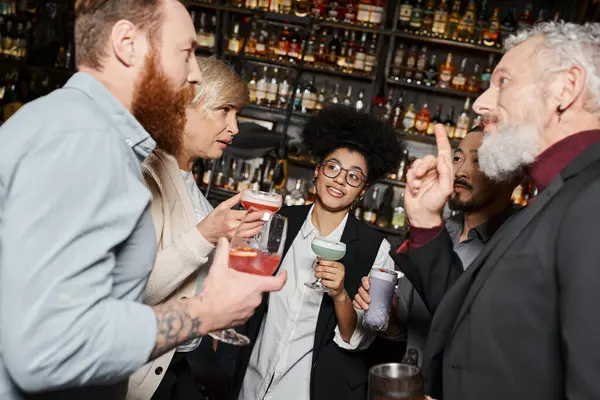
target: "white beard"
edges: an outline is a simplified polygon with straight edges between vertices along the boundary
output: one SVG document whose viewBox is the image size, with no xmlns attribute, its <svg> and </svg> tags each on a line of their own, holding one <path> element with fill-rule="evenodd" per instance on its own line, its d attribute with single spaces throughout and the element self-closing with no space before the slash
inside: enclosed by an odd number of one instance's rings
<svg viewBox="0 0 600 400">
<path fill-rule="evenodd" d="M 478 150 L 479 166 L 480 170 L 492 180 L 502 182 L 512 180 L 521 172 L 523 168 L 533 163 L 539 153 L 541 145 L 541 135 L 539 129 L 532 125 L 524 124 L 512 124 L 505 126 L 499 126 L 498 131 L 485 134 Z"/>
</svg>

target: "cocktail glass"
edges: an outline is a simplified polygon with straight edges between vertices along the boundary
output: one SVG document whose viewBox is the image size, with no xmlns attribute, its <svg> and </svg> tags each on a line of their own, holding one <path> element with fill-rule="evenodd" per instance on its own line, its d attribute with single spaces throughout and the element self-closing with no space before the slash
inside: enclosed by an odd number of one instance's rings
<svg viewBox="0 0 600 400">
<path fill-rule="evenodd" d="M 260 233 L 255 238 L 248 238 L 241 234 L 239 227 L 232 240 L 231 245 L 229 266 L 237 271 L 247 273 L 265 276 L 270 276 L 274 274 L 280 264 L 287 233 L 287 218 L 278 214 L 272 214 L 269 219 L 264 225 Z M 238 333 L 233 329 L 226 329 L 221 331 L 208 333 L 211 337 L 220 341 L 234 345 L 240 346 L 250 344 L 250 339 L 246 336 Z"/>
<path fill-rule="evenodd" d="M 248 210 L 255 210 L 264 211 L 270 213 L 276 213 L 281 207 L 283 202 L 282 195 L 275 193 L 271 193 L 248 189 L 242 190 L 242 192 L 240 201 L 243 207 Z"/>
<path fill-rule="evenodd" d="M 346 251 L 346 247 L 345 243 L 328 240 L 325 238 L 318 236 L 312 239 L 311 248 L 316 255 L 327 261 L 337 261 L 344 257 Z M 305 285 L 315 290 L 323 292 L 327 292 L 331 291 L 327 287 L 323 286 L 321 278 L 317 278 L 314 282 L 306 282 Z M 316 259 L 313 267 L 316 268 Z"/>
</svg>

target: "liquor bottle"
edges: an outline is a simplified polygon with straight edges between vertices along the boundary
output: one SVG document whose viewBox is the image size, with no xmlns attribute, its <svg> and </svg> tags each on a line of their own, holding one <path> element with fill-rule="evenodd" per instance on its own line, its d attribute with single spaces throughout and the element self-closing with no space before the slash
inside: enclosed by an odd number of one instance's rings
<svg viewBox="0 0 600 400">
<path fill-rule="evenodd" d="M 377 34 L 373 34 L 369 45 L 367 51 L 365 62 L 364 73 L 371 74 L 374 70 L 376 65 L 377 55 Z"/>
<path fill-rule="evenodd" d="M 338 13 L 339 5 L 337 0 L 336 0 L 329 2 L 327 5 L 327 19 L 332 22 L 337 22 L 339 21 L 339 17 Z"/>
<path fill-rule="evenodd" d="M 483 34 L 487 29 L 488 23 L 487 0 L 482 1 L 481 9 L 479 13 L 475 27 L 474 33 L 471 38 L 470 42 L 474 44 L 483 44 Z"/>
<path fill-rule="evenodd" d="M 482 126 L 482 117 L 481 115 L 477 115 L 475 119 L 473 120 L 472 127 Z"/>
<path fill-rule="evenodd" d="M 484 72 L 481 75 L 481 82 L 480 80 L 481 91 L 485 91 L 489 88 L 495 60 L 495 58 L 493 54 L 492 53 L 489 57 L 488 61 L 488 65 Z"/>
<path fill-rule="evenodd" d="M 285 70 L 283 70 L 278 89 L 278 108 L 286 108 L 288 102 L 290 91 L 290 85 L 288 77 L 288 72 Z"/>
<path fill-rule="evenodd" d="M 441 0 L 440 4 L 434 13 L 434 21 L 432 31 L 434 35 L 440 36 L 444 35 L 447 27 L 448 21 L 448 11 L 447 0 Z"/>
<path fill-rule="evenodd" d="M 317 49 L 317 53 L 315 57 L 315 63 L 318 65 L 326 65 L 328 62 L 328 49 L 327 32 L 325 28 L 320 35 L 318 44 Z"/>
<path fill-rule="evenodd" d="M 418 55 L 418 48 L 416 45 L 412 45 L 410 49 L 407 59 L 405 72 L 404 77 L 407 82 L 412 82 L 417 59 Z"/>
<path fill-rule="evenodd" d="M 384 115 L 382 119 L 386 121 L 388 121 L 392 118 L 392 114 L 394 105 L 393 102 L 394 93 L 394 89 L 392 86 L 388 91 L 388 96 L 384 104 L 385 110 Z"/>
<path fill-rule="evenodd" d="M 227 162 L 226 158 L 222 157 L 219 164 L 215 180 L 215 183 L 214 183 L 216 187 L 224 188 L 226 185 Z"/>
<path fill-rule="evenodd" d="M 357 23 L 363 25 L 369 25 L 370 17 L 370 15 L 372 11 L 372 4 L 371 0 L 360 0 L 358 6 L 358 10 L 356 20 Z"/>
<path fill-rule="evenodd" d="M 487 30 L 483 33 L 483 44 L 487 46 L 495 46 L 498 41 L 499 37 L 500 26 L 499 13 L 499 8 L 495 8 L 492 16 L 490 17 Z"/>
<path fill-rule="evenodd" d="M 327 6 L 325 1 L 323 0 L 314 0 L 312 3 L 311 13 L 312 17 L 313 18 L 317 20 L 321 19 L 325 19 L 327 14 L 326 12 L 326 8 Z"/>
<path fill-rule="evenodd" d="M 343 100 L 343 104 L 348 106 L 352 105 L 352 86 L 348 86 L 347 92 Z"/>
<path fill-rule="evenodd" d="M 445 37 L 449 39 L 455 40 L 459 37 L 457 36 L 458 32 L 458 25 L 460 21 L 460 0 L 455 0 L 453 4 L 452 11 L 448 18 L 448 23 L 446 28 Z"/>
<path fill-rule="evenodd" d="M 385 120 L 385 116 L 387 111 L 386 105 L 385 90 L 385 85 L 381 82 L 377 90 L 377 94 L 372 97 L 371 104 L 371 109 L 370 111 L 373 116 L 379 120 Z"/>
<path fill-rule="evenodd" d="M 309 65 L 314 65 L 316 60 L 317 48 L 318 45 L 316 36 L 317 32 L 317 28 L 313 28 L 313 29 L 307 43 L 306 44 L 306 48 L 304 56 L 304 62 Z"/>
<path fill-rule="evenodd" d="M 325 87 L 327 86 L 327 82 L 325 82 L 325 84 L 321 86 L 320 90 L 319 88 L 317 99 L 316 106 L 315 110 L 318 111 L 322 110 L 325 106 L 326 100 L 326 91 Z"/>
<path fill-rule="evenodd" d="M 435 131 L 435 125 L 439 123 L 442 123 L 441 116 L 441 104 L 437 104 L 435 113 L 432 119 L 431 119 L 427 129 L 427 135 L 434 135 Z"/>
<path fill-rule="evenodd" d="M 404 0 L 400 7 L 398 18 L 399 26 L 400 29 L 407 30 L 409 27 L 412 18 L 413 6 L 411 0 Z"/>
<path fill-rule="evenodd" d="M 530 29 L 533 25 L 534 22 L 533 19 L 532 11 L 533 7 L 531 3 L 527 3 L 525 7 L 523 14 L 520 15 L 518 19 L 517 26 L 517 30 L 521 31 L 522 30 Z"/>
<path fill-rule="evenodd" d="M 258 6 L 258 1 L 256 0 L 246 0 L 245 3 L 245 7 L 251 9 L 256 9 Z"/>
<path fill-rule="evenodd" d="M 402 122 L 402 126 L 403 130 L 407 133 L 414 133 L 415 129 L 416 115 L 415 106 L 414 102 L 411 102 L 408 108 L 404 114 Z"/>
<path fill-rule="evenodd" d="M 355 109 L 359 111 L 363 109 L 365 105 L 363 100 L 364 96 L 364 89 L 361 89 L 359 92 L 357 101 L 356 101 L 355 105 Z"/>
<path fill-rule="evenodd" d="M 302 100 L 302 104 L 301 113 L 313 113 L 316 109 L 317 96 L 317 92 L 315 86 L 315 76 L 313 76 L 304 90 Z"/>
<path fill-rule="evenodd" d="M 534 21 L 534 25 L 537 25 L 541 23 L 545 22 L 545 12 L 542 8 L 541 10 L 539 10 L 538 16 L 535 22 Z"/>
<path fill-rule="evenodd" d="M 279 13 L 286 14 L 290 14 L 292 11 L 292 0 L 278 0 L 280 1 L 279 6 Z"/>
<path fill-rule="evenodd" d="M 406 212 L 403 206 L 403 201 L 401 201 L 402 205 L 399 205 L 394 208 L 394 213 L 392 218 L 391 227 L 393 229 L 398 231 L 403 229 L 406 223 Z M 401 193 L 402 198 L 403 197 L 403 193 Z"/>
<path fill-rule="evenodd" d="M 278 104 L 278 80 L 279 70 L 276 66 L 273 71 L 271 78 L 268 82 L 267 86 L 266 101 L 268 106 L 272 107 L 276 107 Z"/>
<path fill-rule="evenodd" d="M 426 67 L 427 67 L 427 50 L 426 46 L 423 46 L 417 58 L 416 66 L 414 76 L 414 81 L 418 84 L 422 84 L 424 80 Z"/>
<path fill-rule="evenodd" d="M 206 36 L 206 40 L 207 46 L 208 48 L 213 49 L 216 47 L 216 15 L 213 14 L 211 17 L 210 22 Z"/>
<path fill-rule="evenodd" d="M 450 106 L 448 110 L 447 117 L 444 123 L 446 127 L 446 132 L 448 136 L 449 139 L 453 139 L 456 127 L 455 123 L 454 122 L 454 106 Z"/>
<path fill-rule="evenodd" d="M 311 10 L 311 6 L 308 0 L 294 0 L 293 3 L 293 7 L 294 13 L 296 16 L 303 17 L 307 16 Z"/>
<path fill-rule="evenodd" d="M 260 190 L 261 183 L 262 179 L 261 174 L 263 168 L 262 163 L 260 166 L 256 167 L 253 173 L 253 176 L 248 187 L 251 190 Z"/>
<path fill-rule="evenodd" d="M 293 32 L 290 38 L 287 57 L 290 63 L 295 63 L 300 57 L 302 53 L 301 42 L 300 35 L 298 27 L 296 27 Z"/>
<path fill-rule="evenodd" d="M 278 47 L 279 41 L 279 35 L 274 31 L 270 33 L 268 42 L 267 53 L 268 58 L 273 59 L 277 59 L 279 56 L 279 51 Z"/>
<path fill-rule="evenodd" d="M 199 18 L 196 18 L 196 15 L 194 11 L 192 11 L 192 19 L 196 27 L 198 47 L 208 48 L 207 37 L 208 30 L 207 27 L 207 15 L 203 12 L 199 14 Z"/>
<path fill-rule="evenodd" d="M 470 0 L 468 4 L 467 8 L 461 19 L 459 23 L 458 30 L 458 36 L 459 40 L 468 41 L 471 37 L 473 35 L 476 21 L 476 6 L 474 0 Z"/>
<path fill-rule="evenodd" d="M 376 27 L 380 26 L 383 22 L 384 11 L 385 7 L 385 0 L 373 0 L 371 7 L 371 10 L 369 18 L 369 25 Z"/>
<path fill-rule="evenodd" d="M 416 117 L 415 126 L 415 130 L 417 134 L 422 135 L 426 135 L 428 127 L 430 120 L 430 114 L 427 103 L 425 103 L 422 108 L 419 112 Z"/>
<path fill-rule="evenodd" d="M 233 191 L 236 190 L 238 178 L 237 180 L 237 160 L 233 157 L 230 168 L 227 170 L 225 178 L 225 188 Z"/>
<path fill-rule="evenodd" d="M 458 118 L 454 135 L 455 138 L 460 139 L 464 138 L 469 130 L 470 121 L 469 114 L 471 98 L 467 98 L 463 107 L 463 111 Z"/>
<path fill-rule="evenodd" d="M 366 200 L 364 197 L 362 201 L 357 200 L 353 210 L 353 214 L 357 220 L 361 221 L 362 219 L 363 213 L 363 209 L 366 208 Z"/>
<path fill-rule="evenodd" d="M 467 81 L 467 91 L 475 93 L 479 93 L 480 89 L 480 79 L 479 81 L 480 73 L 480 68 L 479 64 L 475 64 L 472 74 L 469 77 Z"/>
<path fill-rule="evenodd" d="M 391 78 L 395 80 L 399 80 L 401 76 L 403 67 L 405 52 L 405 48 L 404 43 L 400 43 L 397 48 L 395 52 L 394 59 L 391 68 L 390 74 Z"/>
<path fill-rule="evenodd" d="M 421 28 L 421 33 L 427 35 L 431 35 L 433 27 L 434 21 L 434 17 L 435 9 L 434 11 L 435 4 L 435 0 L 428 0 L 425 9 L 423 13 L 423 22 Z"/>
<path fill-rule="evenodd" d="M 291 192 L 286 195 L 284 201 L 287 206 L 301 205 L 305 204 L 305 200 L 303 192 L 303 182 L 301 179 L 297 179 L 294 188 Z"/>
<path fill-rule="evenodd" d="M 366 207 L 363 213 L 363 221 L 370 224 L 374 224 L 376 221 L 378 209 L 378 203 L 377 201 L 379 190 L 378 186 L 374 186 L 371 190 L 371 194 L 367 202 Z"/>
<path fill-rule="evenodd" d="M 293 109 L 296 111 L 300 112 L 302 108 L 303 96 L 304 91 L 303 87 L 299 84 L 296 88 L 295 92 Z"/>
<path fill-rule="evenodd" d="M 236 189 L 239 192 L 243 191 L 243 190 L 248 188 L 251 182 L 250 173 L 250 167 L 251 167 L 249 163 L 244 163 L 243 166 L 242 170 L 242 174 L 240 178 L 237 182 Z"/>
<path fill-rule="evenodd" d="M 330 104 L 339 104 L 340 102 L 340 93 L 339 95 L 340 84 L 336 82 L 334 91 L 331 97 L 328 102 Z"/>
<path fill-rule="evenodd" d="M 246 41 L 245 53 L 251 56 L 255 54 L 256 53 L 257 41 L 258 43 L 256 32 L 256 25 L 257 24 L 253 23 L 252 24 L 249 36 L 247 40 Z"/>
<path fill-rule="evenodd" d="M 392 112 L 392 125 L 396 128 L 403 128 L 403 124 L 402 126 L 403 121 L 404 113 L 403 92 L 401 91 L 396 102 Z"/>
<path fill-rule="evenodd" d="M 346 65 L 346 57 L 348 49 L 349 41 L 349 31 L 345 29 L 344 34 L 340 44 L 340 48 L 336 62 L 336 66 L 341 70 L 343 71 Z"/>
<path fill-rule="evenodd" d="M 436 87 L 438 80 L 438 67 L 437 54 L 432 54 L 430 62 L 425 74 L 424 84 L 429 87 Z"/>
<path fill-rule="evenodd" d="M 195 172 L 194 170 L 194 175 L 201 176 L 201 183 L 204 187 L 205 186 L 209 185 L 212 180 L 213 174 L 212 168 L 211 167 L 210 162 L 207 162 L 205 166 L 204 163 L 200 162 L 195 162 L 192 168 L 196 170 Z"/>
<path fill-rule="evenodd" d="M 266 105 L 267 103 L 268 78 L 267 76 L 268 72 L 268 68 L 265 66 L 263 69 L 263 73 L 260 79 L 258 80 L 256 88 L 256 104 L 261 105 Z"/>
<path fill-rule="evenodd" d="M 452 55 L 450 52 L 447 56 L 446 62 L 440 66 L 440 71 L 438 84 L 440 88 L 449 88 L 454 72 L 455 68 L 452 63 Z"/>
<path fill-rule="evenodd" d="M 232 35 L 231 36 L 228 43 L 228 48 L 227 48 L 229 52 L 236 54 L 241 50 L 241 42 L 239 33 L 240 25 L 239 23 L 235 23 Z"/>
<path fill-rule="evenodd" d="M 262 10 L 263 11 L 268 11 L 269 9 L 269 0 L 258 0 L 258 9 Z"/>
<path fill-rule="evenodd" d="M 396 174 L 396 180 L 400 182 L 405 182 L 406 180 L 406 174 L 408 170 L 409 164 L 409 153 L 408 149 L 404 149 L 400 161 Z"/>
<path fill-rule="evenodd" d="M 249 101 L 252 105 L 257 103 L 257 78 L 256 71 L 253 71 L 252 74 L 250 81 L 248 83 L 249 97 Z"/>
<path fill-rule="evenodd" d="M 269 6 L 268 11 L 276 13 L 280 12 L 279 11 L 279 1 L 277 0 L 270 0 L 269 2 Z"/>
<path fill-rule="evenodd" d="M 277 56 L 280 61 L 286 61 L 288 55 L 290 42 L 290 36 L 289 27 L 286 25 L 282 31 L 277 44 Z"/>
<path fill-rule="evenodd" d="M 383 194 L 383 199 L 379 210 L 377 214 L 376 221 L 375 223 L 378 227 L 386 229 L 390 226 L 394 211 L 392 204 L 394 195 L 394 191 L 392 187 L 388 186 L 385 190 Z"/>
<path fill-rule="evenodd" d="M 331 41 L 329 42 L 328 57 L 328 61 L 329 65 L 333 66 L 337 66 L 337 60 L 340 54 L 341 47 L 341 43 L 339 39 L 339 34 L 337 29 L 335 29 Z"/>
<path fill-rule="evenodd" d="M 412 12 L 411 19 L 409 25 L 409 29 L 414 32 L 417 33 L 420 31 L 423 23 L 424 15 L 424 11 L 422 7 L 422 0 L 417 0 L 413 7 Z"/>
<path fill-rule="evenodd" d="M 515 15 L 516 15 L 516 8 L 513 7 L 507 14 L 505 18 L 501 21 L 500 29 L 502 41 L 507 38 L 511 35 L 515 33 L 517 28 L 517 23 Z"/>
<path fill-rule="evenodd" d="M 9 79 L 10 84 L 6 90 L 2 107 L 3 121 L 6 121 L 20 109 L 23 105 L 23 100 L 20 94 L 20 86 L 22 83 L 19 78 L 19 72 L 14 72 Z"/>
<path fill-rule="evenodd" d="M 346 23 L 350 24 L 354 24 L 356 23 L 358 8 L 358 4 L 357 0 L 347 0 L 346 3 L 346 11 L 344 15 L 343 22 Z"/>
<path fill-rule="evenodd" d="M 367 37 L 367 33 L 363 31 L 361 39 L 356 49 L 356 54 L 354 60 L 354 70 L 361 71 L 359 72 L 365 71 L 366 60 L 367 56 L 367 42 L 366 44 Z"/>
<path fill-rule="evenodd" d="M 257 40 L 256 45 L 255 52 L 258 57 L 265 57 L 267 54 L 268 38 L 268 34 L 266 31 L 266 25 L 267 24 L 263 23 L 260 31 L 259 31 Z"/>
<path fill-rule="evenodd" d="M 452 88 L 456 90 L 462 91 L 466 91 L 466 87 L 467 79 L 465 73 L 466 69 L 467 57 L 463 58 L 461 62 L 459 71 L 453 78 L 451 82 Z"/>
<path fill-rule="evenodd" d="M 350 35 L 350 39 L 346 46 L 345 61 L 343 68 L 343 72 L 348 73 L 352 73 L 354 69 L 356 61 L 357 52 L 359 48 L 356 42 L 356 32 L 352 31 Z M 363 59 L 361 64 L 364 70 L 364 61 L 366 58 L 366 48 L 362 46 L 362 53 L 361 55 Z"/>
</svg>

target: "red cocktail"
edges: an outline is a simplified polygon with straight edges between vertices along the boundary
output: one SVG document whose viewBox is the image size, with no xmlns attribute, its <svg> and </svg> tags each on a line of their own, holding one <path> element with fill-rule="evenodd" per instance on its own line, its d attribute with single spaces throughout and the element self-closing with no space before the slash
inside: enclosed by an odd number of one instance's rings
<svg viewBox="0 0 600 400">
<path fill-rule="evenodd" d="M 252 209 L 274 213 L 278 211 L 281 207 L 281 205 L 278 206 L 255 202 L 251 201 L 247 201 L 241 200 L 241 203 L 244 208 L 248 210 Z"/>
<path fill-rule="evenodd" d="M 270 193 L 254 190 L 247 189 L 242 192 L 240 203 L 248 210 L 251 209 L 273 213 L 277 212 L 281 208 L 283 200 L 282 196 L 276 193 Z"/>
<path fill-rule="evenodd" d="M 263 253 L 255 249 L 245 247 L 234 249 L 230 249 L 230 267 L 238 271 L 257 275 L 270 276 L 275 272 L 280 262 L 281 258 L 280 254 L 273 254 Z"/>
</svg>

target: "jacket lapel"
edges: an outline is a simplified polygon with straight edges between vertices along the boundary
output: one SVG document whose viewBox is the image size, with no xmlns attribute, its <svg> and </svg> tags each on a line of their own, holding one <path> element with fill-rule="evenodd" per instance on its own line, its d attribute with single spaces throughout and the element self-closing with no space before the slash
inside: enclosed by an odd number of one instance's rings
<svg viewBox="0 0 600 400">
<path fill-rule="evenodd" d="M 486 245 L 482 252 L 466 271 L 465 275 L 469 276 L 468 280 L 472 281 L 473 283 L 467 293 L 453 328 L 451 338 L 456 331 L 482 287 L 493 271 L 498 261 L 516 240 L 519 232 L 523 231 L 531 222 L 544 208 L 553 197 L 558 193 L 564 182 L 559 174 L 545 190 L 541 193 L 526 207 L 503 225 Z"/>
<path fill-rule="evenodd" d="M 314 339 L 313 356 L 313 365 L 316 361 L 320 350 L 324 344 L 324 340 L 328 332 L 332 331 L 336 327 L 330 325 L 334 324 L 334 306 L 333 301 L 329 295 L 325 293 L 323 297 L 318 317 Z M 342 264 L 347 265 L 352 264 L 347 260 L 352 260 L 356 258 L 356 253 L 358 250 L 353 244 L 358 238 L 357 229 L 358 231 L 358 222 L 354 216 L 350 213 L 344 230 L 342 234 L 341 241 L 347 245 L 346 254 L 340 261 Z M 355 272 L 350 269 L 346 269 L 345 283 L 354 280 L 353 273 Z"/>
</svg>

